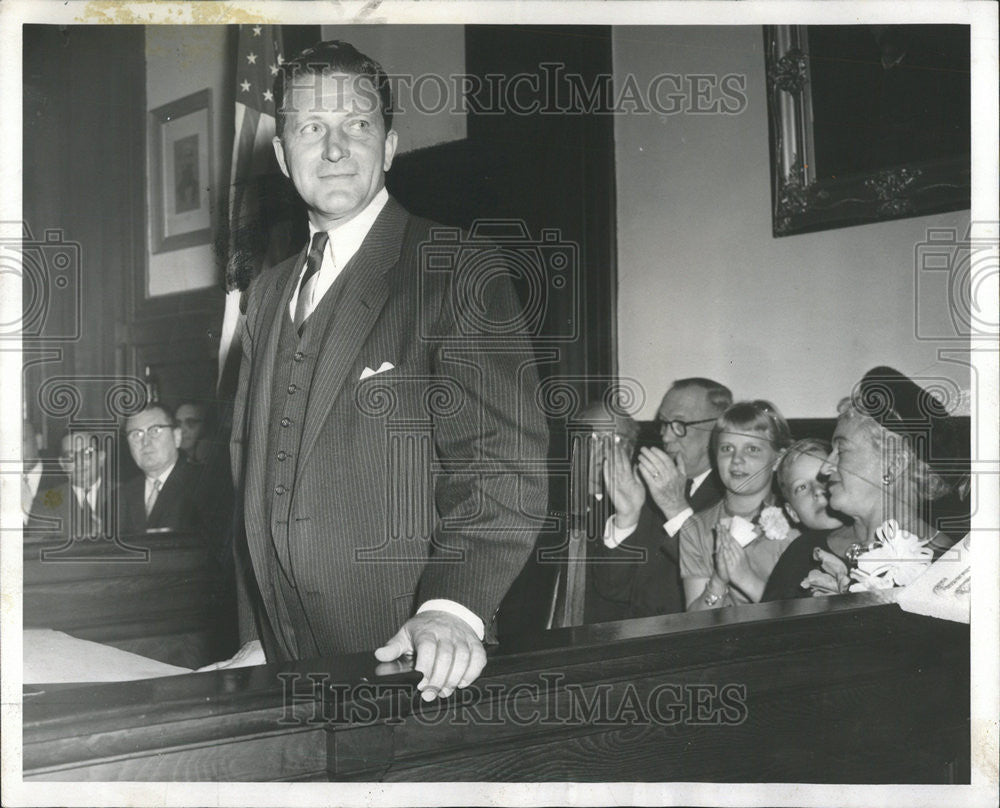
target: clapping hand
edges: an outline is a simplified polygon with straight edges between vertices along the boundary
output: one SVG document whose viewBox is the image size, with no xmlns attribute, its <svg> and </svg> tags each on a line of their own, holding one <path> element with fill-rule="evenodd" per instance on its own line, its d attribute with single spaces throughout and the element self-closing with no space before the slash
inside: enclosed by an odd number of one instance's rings
<svg viewBox="0 0 1000 808">
<path fill-rule="evenodd" d="M 620 528 L 630 527 L 638 523 L 640 511 L 645 501 L 646 492 L 637 472 L 633 467 L 622 443 L 618 442 L 606 452 L 603 468 L 605 485 L 615 509 L 615 523 Z"/>
<path fill-rule="evenodd" d="M 745 549 L 734 539 L 725 525 L 719 524 L 716 530 L 717 539 L 716 562 L 716 570 L 719 577 L 726 582 L 738 585 L 746 580 L 748 575 L 752 575 Z"/>
<path fill-rule="evenodd" d="M 652 498 L 668 520 L 672 518 L 688 507 L 685 491 L 687 476 L 685 462 L 682 456 L 678 455 L 676 461 L 662 449 L 654 447 L 645 447 L 640 450 L 638 462 L 639 469 L 647 485 Z"/>
</svg>

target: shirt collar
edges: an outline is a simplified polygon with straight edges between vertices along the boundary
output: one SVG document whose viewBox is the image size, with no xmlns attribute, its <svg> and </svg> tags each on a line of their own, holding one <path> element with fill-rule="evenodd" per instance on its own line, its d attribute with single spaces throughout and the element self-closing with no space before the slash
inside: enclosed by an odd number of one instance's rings
<svg viewBox="0 0 1000 808">
<path fill-rule="evenodd" d="M 96 493 L 101 483 L 101 479 L 97 479 L 88 489 L 74 484 L 71 487 L 80 499 L 87 499 L 89 495 Z"/>
<path fill-rule="evenodd" d="M 693 495 L 707 478 L 713 470 L 710 468 L 700 474 L 692 478 L 690 493 Z"/>
<path fill-rule="evenodd" d="M 354 217 L 348 221 L 327 231 L 333 250 L 334 259 L 338 266 L 343 266 L 358 250 L 389 198 L 387 189 L 383 186 L 364 209 Z M 309 221 L 310 243 L 312 238 L 319 230 Z"/>
<path fill-rule="evenodd" d="M 177 461 L 176 460 L 171 465 L 158 475 L 155 477 L 146 477 L 146 485 L 147 489 L 157 481 L 159 481 L 162 487 L 176 465 Z"/>
</svg>

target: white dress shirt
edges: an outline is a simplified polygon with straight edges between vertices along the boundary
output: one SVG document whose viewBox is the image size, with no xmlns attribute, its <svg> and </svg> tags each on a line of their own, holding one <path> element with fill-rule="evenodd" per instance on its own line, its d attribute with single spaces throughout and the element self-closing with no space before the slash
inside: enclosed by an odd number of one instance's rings
<svg viewBox="0 0 1000 808">
<path fill-rule="evenodd" d="M 71 486 L 77 501 L 80 505 L 87 504 L 92 513 L 97 513 L 98 493 L 101 481 L 97 480 L 93 485 L 86 489 L 76 485 Z"/>
<path fill-rule="evenodd" d="M 638 523 L 626 528 L 619 528 L 614 521 L 614 514 L 607 520 L 604 536 L 605 546 L 612 549 L 618 546 L 634 533 Z M 687 519 L 693 515 L 693 509 L 687 507 L 663 524 L 663 528 L 668 535 L 672 537 L 677 534 Z M 691 479 L 691 487 L 689 496 L 693 496 L 698 489 L 711 473 L 711 468 Z"/>
<path fill-rule="evenodd" d="M 164 485 L 176 465 L 177 460 L 157 476 L 145 478 L 144 496 L 143 503 L 147 502 L 157 481 L 159 482 L 159 489 L 161 493 Z"/>
<path fill-rule="evenodd" d="M 313 287 L 313 298 L 309 307 L 310 313 L 320 301 L 346 265 L 356 253 L 388 200 L 388 191 L 383 187 L 362 212 L 342 225 L 328 231 L 329 240 L 325 249 L 317 280 Z M 307 268 L 304 262 L 289 307 L 289 313 L 294 321 L 302 276 Z M 310 221 L 309 226 L 310 242 L 318 230 Z"/>
</svg>

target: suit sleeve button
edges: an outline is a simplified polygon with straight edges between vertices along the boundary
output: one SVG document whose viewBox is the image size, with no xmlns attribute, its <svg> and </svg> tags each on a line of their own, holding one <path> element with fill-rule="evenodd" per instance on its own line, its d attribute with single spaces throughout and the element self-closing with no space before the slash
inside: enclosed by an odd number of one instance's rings
<svg viewBox="0 0 1000 808">
<path fill-rule="evenodd" d="M 283 450 L 282 450 L 278 452 L 276 456 L 279 461 L 283 461 L 287 459 L 288 455 L 288 453 Z"/>
<path fill-rule="evenodd" d="M 290 394 L 294 394 L 298 388 L 297 387 L 294 383 L 293 384 L 289 384 L 287 388 L 287 392 Z"/>
<path fill-rule="evenodd" d="M 287 417 L 283 417 L 280 422 L 282 427 L 287 427 L 291 425 L 291 419 Z"/>
<path fill-rule="evenodd" d="M 301 362 L 304 358 L 305 354 L 301 351 L 296 351 L 293 356 L 293 360 L 296 362 Z"/>
<path fill-rule="evenodd" d="M 287 489 L 284 485 L 280 484 L 275 487 L 274 491 L 276 495 L 280 496 L 286 493 Z"/>
</svg>

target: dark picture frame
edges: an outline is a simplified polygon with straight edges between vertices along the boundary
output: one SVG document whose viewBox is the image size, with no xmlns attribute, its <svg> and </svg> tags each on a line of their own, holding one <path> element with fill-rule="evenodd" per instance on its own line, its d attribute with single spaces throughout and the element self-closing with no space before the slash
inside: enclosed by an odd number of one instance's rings
<svg viewBox="0 0 1000 808">
<path fill-rule="evenodd" d="M 213 220 L 211 200 L 212 172 L 212 133 L 211 92 L 208 88 L 151 110 L 148 117 L 149 180 L 147 184 L 151 252 L 155 254 L 212 242 Z"/>
<path fill-rule="evenodd" d="M 970 48 L 970 27 L 957 25 L 764 26 L 771 171 L 773 236 L 777 237 L 971 208 Z"/>
</svg>

